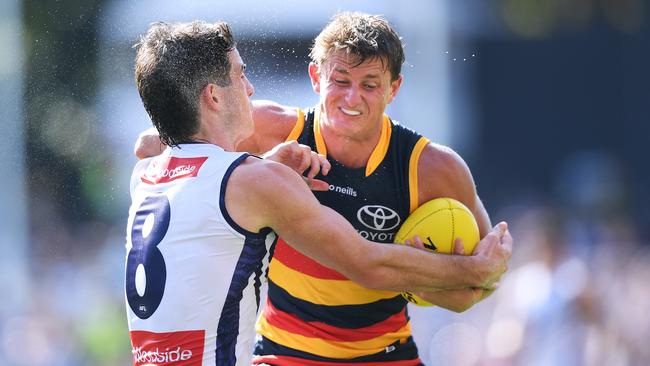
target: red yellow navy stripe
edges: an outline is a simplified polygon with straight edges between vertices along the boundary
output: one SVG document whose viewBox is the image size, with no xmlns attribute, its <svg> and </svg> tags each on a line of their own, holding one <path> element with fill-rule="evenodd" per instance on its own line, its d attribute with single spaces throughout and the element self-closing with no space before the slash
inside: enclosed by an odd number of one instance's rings
<svg viewBox="0 0 650 366">
<path fill-rule="evenodd" d="M 377 323 L 382 322 L 394 314 L 399 313 L 405 308 L 406 302 L 402 296 L 398 294 L 394 297 L 367 304 L 334 306 L 314 304 L 310 302 L 291 296 L 286 290 L 277 285 L 272 280 L 268 280 L 268 285 L 269 289 L 268 294 L 268 298 L 274 307 L 284 312 L 292 314 L 299 318 L 308 326 L 310 322 L 321 322 L 336 327 L 351 329 L 367 327 Z M 404 324 L 409 320 L 404 319 Z"/>
<path fill-rule="evenodd" d="M 300 272 L 303 270 L 296 270 L 289 267 L 276 258 L 271 262 L 269 270 L 269 279 L 289 293 L 292 296 L 311 303 L 316 304 L 332 306 L 366 304 L 395 297 L 396 293 L 392 291 L 388 291 L 368 289 L 361 286 L 350 280 L 338 280 L 322 279 L 313 277 Z"/>
<path fill-rule="evenodd" d="M 317 321 L 308 322 L 308 327 L 305 326 L 305 322 L 296 316 L 282 311 L 278 309 L 267 299 L 264 311 L 264 316 L 268 324 L 275 328 L 282 329 L 292 333 L 304 336 L 320 338 L 326 340 L 351 342 L 374 339 L 379 334 L 395 332 L 404 327 L 407 322 L 405 309 L 381 322 L 366 327 L 358 328 L 341 328 Z"/>
<path fill-rule="evenodd" d="M 411 334 L 410 322 L 394 332 L 388 332 L 371 339 L 365 340 L 348 342 L 344 341 L 337 341 L 299 334 L 294 333 L 274 326 L 264 317 L 260 317 L 256 327 L 256 330 L 267 338 L 286 347 L 314 354 L 319 356 L 332 358 L 343 359 L 359 357 L 383 351 L 388 346 L 392 344 L 398 339 L 401 343 L 405 343 Z"/>
<path fill-rule="evenodd" d="M 307 275 L 321 279 L 342 280 L 347 280 L 347 278 L 338 272 L 323 265 L 314 260 L 309 257 L 304 255 L 291 247 L 281 238 L 279 238 L 274 251 L 274 259 L 280 261 L 288 267 L 299 271 Z"/>
</svg>

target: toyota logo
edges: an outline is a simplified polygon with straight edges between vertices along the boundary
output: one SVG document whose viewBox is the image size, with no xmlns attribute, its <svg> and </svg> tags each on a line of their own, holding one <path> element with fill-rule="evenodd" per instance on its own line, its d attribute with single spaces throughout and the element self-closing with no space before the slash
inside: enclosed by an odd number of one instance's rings
<svg viewBox="0 0 650 366">
<path fill-rule="evenodd" d="M 388 231 L 397 227 L 400 223 L 400 216 L 393 210 L 384 206 L 376 205 L 367 205 L 358 210 L 357 216 L 359 221 L 365 226 L 373 230 Z"/>
</svg>

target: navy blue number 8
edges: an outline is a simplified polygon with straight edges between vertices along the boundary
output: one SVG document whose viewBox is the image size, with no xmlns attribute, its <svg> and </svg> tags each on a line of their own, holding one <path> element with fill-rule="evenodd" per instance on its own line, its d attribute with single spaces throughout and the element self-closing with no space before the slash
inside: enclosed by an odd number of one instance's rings
<svg viewBox="0 0 650 366">
<path fill-rule="evenodd" d="M 168 198 L 164 195 L 146 197 L 135 215 L 131 230 L 131 238 L 132 246 L 127 258 L 126 271 L 126 296 L 131 309 L 140 319 L 146 319 L 152 316 L 162 301 L 166 280 L 166 266 L 162 253 L 157 247 L 168 231 L 170 219 L 170 206 Z M 146 280 L 142 297 L 138 292 L 136 284 L 136 275 L 141 265 L 139 276 L 145 275 Z M 153 224 L 148 235 L 144 237 L 143 228 L 147 219 L 152 214 Z"/>
</svg>

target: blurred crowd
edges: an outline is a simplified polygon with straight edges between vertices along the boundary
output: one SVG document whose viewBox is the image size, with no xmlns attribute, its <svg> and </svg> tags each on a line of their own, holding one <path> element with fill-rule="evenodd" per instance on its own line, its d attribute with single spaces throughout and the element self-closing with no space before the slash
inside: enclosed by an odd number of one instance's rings
<svg viewBox="0 0 650 366">
<path fill-rule="evenodd" d="M 495 219 L 508 218 L 515 240 L 511 267 L 493 296 L 462 314 L 413 307 L 412 312 L 416 318 L 415 334 L 420 337 L 420 347 L 428 345 L 427 355 L 432 365 L 645 365 L 650 363 L 650 349 L 647 342 L 650 337 L 650 318 L 645 314 L 650 305 L 650 287 L 646 282 L 650 274 L 650 243 L 643 240 L 623 201 L 625 190 L 620 172 L 607 156 L 584 153 L 568 159 L 557 180 L 561 182 L 553 196 L 543 200 L 522 196 L 516 203 L 492 213 Z"/>
<path fill-rule="evenodd" d="M 644 314 L 650 303 L 650 289 L 646 283 L 650 269 L 650 246 L 638 241 L 630 222 L 620 216 L 592 220 L 583 220 L 573 217 L 575 212 L 560 210 L 541 204 L 532 206 L 513 208 L 512 228 L 516 246 L 512 266 L 493 296 L 463 314 L 443 314 L 439 311 L 426 315 L 422 309 L 414 309 L 426 322 L 416 322 L 416 334 L 429 335 L 429 355 L 432 365 L 642 365 L 650 363 L 650 351 L 647 346 L 647 340 L 650 335 L 650 320 Z M 434 323 L 436 329 L 428 329 L 422 333 L 418 328 L 428 328 L 426 321 Z M 439 316 L 445 320 L 431 318 Z"/>
</svg>

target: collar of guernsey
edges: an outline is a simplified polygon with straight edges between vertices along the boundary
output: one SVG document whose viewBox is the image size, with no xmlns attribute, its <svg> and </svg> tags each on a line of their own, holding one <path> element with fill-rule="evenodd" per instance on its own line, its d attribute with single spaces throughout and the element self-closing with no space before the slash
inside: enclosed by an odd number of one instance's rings
<svg viewBox="0 0 650 366">
<path fill-rule="evenodd" d="M 383 118 L 382 129 L 379 141 L 372 153 L 366 167 L 365 176 L 367 177 L 372 174 L 382 161 L 386 154 L 390 143 L 391 134 L 392 130 L 391 125 L 392 123 L 387 115 L 384 114 Z M 430 140 L 421 137 L 413 149 L 409 162 L 409 174 L 410 202 L 410 212 L 414 211 L 418 205 L 418 166 L 419 158 L 423 150 Z M 327 156 L 327 151 L 326 146 L 323 138 L 320 132 L 320 125 L 319 121 L 320 113 L 320 107 L 315 108 L 315 114 L 313 127 L 317 151 L 318 153 Z M 305 114 L 300 108 L 296 108 L 297 114 L 297 120 L 292 130 L 285 141 L 298 140 L 304 128 L 305 120 Z"/>
<path fill-rule="evenodd" d="M 380 138 L 371 155 L 366 165 L 365 174 L 366 177 L 372 174 L 374 171 L 380 164 L 383 160 L 388 150 L 392 131 L 390 119 L 386 114 L 384 114 L 382 124 Z M 327 156 L 327 150 L 326 145 L 320 130 L 320 108 L 316 108 L 315 113 L 315 117 L 313 125 L 317 151 L 320 154 Z M 303 116 L 303 122 L 304 120 L 304 114 Z"/>
</svg>

